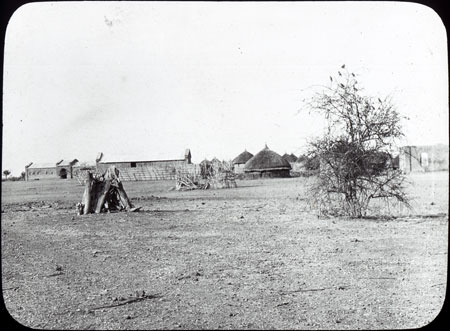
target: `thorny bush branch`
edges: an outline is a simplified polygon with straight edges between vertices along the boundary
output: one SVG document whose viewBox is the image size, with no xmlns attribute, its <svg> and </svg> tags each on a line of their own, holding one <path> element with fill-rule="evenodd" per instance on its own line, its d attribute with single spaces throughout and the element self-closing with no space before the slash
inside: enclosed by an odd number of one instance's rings
<svg viewBox="0 0 450 331">
<path fill-rule="evenodd" d="M 391 153 L 397 139 L 403 136 L 400 121 L 403 119 L 393 105 L 391 98 L 387 97 L 383 99 L 370 97 L 364 94 L 364 89 L 360 87 L 355 75 L 342 66 L 336 77 L 330 77 L 330 84 L 321 88 L 305 103 L 307 110 L 321 113 L 327 121 L 327 130 L 324 136 L 310 143 L 309 158 L 317 158 L 320 164 L 317 179 L 311 188 L 314 203 L 318 205 L 320 211 L 336 213 L 336 209 L 343 214 L 355 217 L 362 217 L 366 215 L 369 203 L 373 199 L 388 199 L 393 198 L 409 207 L 408 199 L 405 192 L 406 179 L 401 172 L 393 167 L 393 159 Z"/>
</svg>

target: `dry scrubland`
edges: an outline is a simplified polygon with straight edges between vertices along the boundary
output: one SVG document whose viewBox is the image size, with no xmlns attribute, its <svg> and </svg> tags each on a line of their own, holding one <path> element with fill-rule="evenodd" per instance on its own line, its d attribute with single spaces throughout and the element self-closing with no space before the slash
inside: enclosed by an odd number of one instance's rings
<svg viewBox="0 0 450 331">
<path fill-rule="evenodd" d="M 320 218 L 306 205 L 305 186 L 310 179 L 300 178 L 238 181 L 238 189 L 177 192 L 168 190 L 174 182 L 125 182 L 124 187 L 135 205 L 143 207 L 141 212 L 77 216 L 74 205 L 81 200 L 83 188 L 75 181 L 5 182 L 2 186 L 2 275 L 3 297 L 8 311 L 19 323 L 36 328 L 77 329 L 245 328 L 350 329 L 414 328 L 427 324 L 439 313 L 445 296 L 448 234 L 448 172 L 412 175 L 409 191 L 414 199 L 412 212 L 392 205 L 389 212 L 398 218 L 349 219 L 345 218 Z M 389 213 L 386 207 L 374 206 L 375 213 Z"/>
</svg>

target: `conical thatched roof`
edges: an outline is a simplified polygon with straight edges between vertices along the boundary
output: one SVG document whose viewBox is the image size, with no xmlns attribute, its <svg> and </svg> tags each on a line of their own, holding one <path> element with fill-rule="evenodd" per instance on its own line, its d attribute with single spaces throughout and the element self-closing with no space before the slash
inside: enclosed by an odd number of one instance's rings
<svg viewBox="0 0 450 331">
<path fill-rule="evenodd" d="M 294 163 L 295 162 L 299 159 L 298 158 L 295 154 L 291 153 L 290 155 Z"/>
<path fill-rule="evenodd" d="M 250 159 L 253 157 L 253 156 L 254 155 L 246 150 L 240 154 L 234 159 L 233 159 L 232 163 L 235 164 L 244 164 Z"/>
<path fill-rule="evenodd" d="M 293 154 L 288 155 L 290 154 L 285 153 L 282 157 L 282 158 L 290 163 L 293 163 L 297 161 L 297 157 Z"/>
<path fill-rule="evenodd" d="M 246 163 L 244 167 L 244 171 L 258 171 L 279 170 L 287 170 L 291 169 L 289 162 L 283 159 L 280 155 L 273 151 L 269 149 L 266 144 L 266 147 L 251 158 Z"/>
</svg>

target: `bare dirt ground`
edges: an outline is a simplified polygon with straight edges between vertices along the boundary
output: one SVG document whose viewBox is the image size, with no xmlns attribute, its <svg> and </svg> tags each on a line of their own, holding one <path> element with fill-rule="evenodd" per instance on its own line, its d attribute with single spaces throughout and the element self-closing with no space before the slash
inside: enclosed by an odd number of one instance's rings
<svg viewBox="0 0 450 331">
<path fill-rule="evenodd" d="M 440 312 L 446 292 L 448 241 L 448 172 L 412 175 L 409 191 L 414 199 L 412 210 L 374 205 L 374 212 L 397 216 L 393 218 L 352 219 L 319 217 L 306 204 L 305 186 L 311 178 L 302 178 L 238 181 L 238 188 L 230 189 L 177 192 L 168 190 L 174 182 L 125 182 L 124 187 L 134 204 L 142 207 L 142 212 L 76 216 L 75 204 L 80 201 L 84 188 L 75 181 L 2 182 L 1 253 L 3 299 L 10 314 L 21 324 L 35 328 L 58 329 L 375 329 L 416 328 L 431 322 Z"/>
</svg>

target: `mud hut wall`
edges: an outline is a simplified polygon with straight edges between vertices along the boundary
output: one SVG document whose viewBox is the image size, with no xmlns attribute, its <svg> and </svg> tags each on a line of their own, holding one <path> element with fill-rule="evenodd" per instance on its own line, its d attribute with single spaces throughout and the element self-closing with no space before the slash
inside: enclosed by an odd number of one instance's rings
<svg viewBox="0 0 450 331">
<path fill-rule="evenodd" d="M 285 178 L 290 177 L 290 170 L 288 169 L 280 169 L 276 170 L 255 171 L 246 172 L 245 178 L 249 179 L 262 178 Z"/>
<path fill-rule="evenodd" d="M 279 170 L 275 170 L 264 172 L 262 173 L 262 177 L 279 178 L 283 178 L 290 177 L 290 169 L 281 169 Z"/>
<path fill-rule="evenodd" d="M 123 181 L 141 181 L 164 180 L 175 180 L 177 170 L 186 173 L 194 172 L 198 166 L 193 164 L 189 164 L 184 160 L 174 160 L 172 161 L 153 161 L 131 162 L 103 163 L 99 163 L 97 167 L 99 171 L 105 171 L 110 165 L 115 165 L 119 172 L 119 178 Z"/>
<path fill-rule="evenodd" d="M 234 173 L 239 174 L 245 173 L 244 172 L 244 168 L 245 164 L 234 164 Z"/>
</svg>

